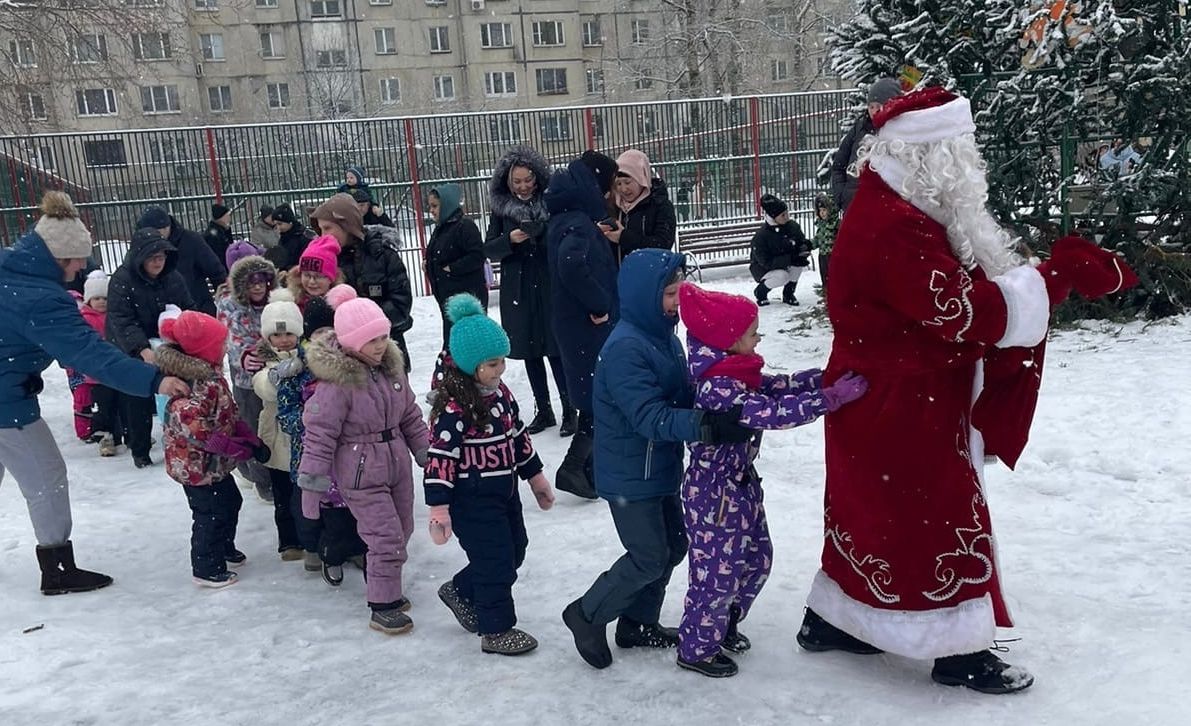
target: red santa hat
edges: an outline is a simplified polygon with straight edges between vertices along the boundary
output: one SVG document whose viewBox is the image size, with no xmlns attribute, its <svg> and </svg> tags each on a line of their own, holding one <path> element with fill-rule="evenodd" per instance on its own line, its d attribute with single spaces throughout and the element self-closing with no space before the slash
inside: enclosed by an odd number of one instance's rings
<svg viewBox="0 0 1191 726">
<path fill-rule="evenodd" d="M 934 86 L 897 97 L 886 103 L 873 119 L 873 125 L 880 140 L 899 140 L 909 143 L 932 143 L 970 133 L 974 133 L 976 129 L 969 101 L 941 87 Z"/>
<path fill-rule="evenodd" d="M 679 310 L 681 319 L 693 337 L 714 348 L 726 351 L 742 338 L 758 315 L 757 305 L 746 297 L 715 291 L 705 290 L 687 281 L 679 288 Z"/>
</svg>

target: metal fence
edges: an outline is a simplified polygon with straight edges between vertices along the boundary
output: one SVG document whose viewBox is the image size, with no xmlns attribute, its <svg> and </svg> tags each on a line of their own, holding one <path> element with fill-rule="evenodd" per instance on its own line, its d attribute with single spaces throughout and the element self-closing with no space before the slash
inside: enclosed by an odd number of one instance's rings
<svg viewBox="0 0 1191 726">
<path fill-rule="evenodd" d="M 759 218 L 758 199 L 764 191 L 784 196 L 805 228 L 812 224 L 813 196 L 823 190 L 815 176 L 857 108 L 849 90 L 806 93 L 427 116 L 0 137 L 0 244 L 9 244 L 35 221 L 37 203 L 45 189 L 64 189 L 74 197 L 98 241 L 100 263 L 108 270 L 117 265 L 137 217 L 148 205 L 163 204 L 183 226 L 204 230 L 213 201 L 233 208 L 233 230 L 245 237 L 261 206 L 288 202 L 298 212 L 321 202 L 341 183 L 347 166 L 364 166 L 376 200 L 401 228 L 408 249 L 407 262 L 416 262 L 428 236 L 423 194 L 437 183 L 451 180 L 463 184 L 466 211 L 479 220 L 487 218 L 487 182 L 498 159 L 515 143 L 529 143 L 554 163 L 565 163 L 589 147 L 614 156 L 628 148 L 640 148 L 651 158 L 656 174 L 666 180 L 679 215 L 680 230 L 706 228 Z"/>
</svg>

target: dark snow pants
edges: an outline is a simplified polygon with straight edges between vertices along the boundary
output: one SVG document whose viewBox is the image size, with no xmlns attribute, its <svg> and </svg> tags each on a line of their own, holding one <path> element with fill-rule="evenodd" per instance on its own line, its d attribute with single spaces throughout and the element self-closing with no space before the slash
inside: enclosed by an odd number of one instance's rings
<svg viewBox="0 0 1191 726">
<path fill-rule="evenodd" d="M 208 578 L 227 571 L 226 558 L 235 551 L 234 543 L 239 514 L 243 499 L 231 475 L 207 486 L 183 486 L 192 514 L 191 561 L 194 576 Z"/>
<path fill-rule="evenodd" d="M 507 487 L 484 482 L 481 486 L 485 489 L 503 489 L 506 496 L 495 496 L 489 493 L 472 494 L 457 490 L 450 506 L 452 529 L 468 557 L 468 564 L 454 576 L 453 582 L 461 599 L 472 604 L 476 612 L 479 634 L 500 634 L 512 628 L 517 621 L 511 589 L 517 578 L 517 570 L 524 561 L 528 540 L 520 499 L 515 487 L 510 497 Z"/>
</svg>

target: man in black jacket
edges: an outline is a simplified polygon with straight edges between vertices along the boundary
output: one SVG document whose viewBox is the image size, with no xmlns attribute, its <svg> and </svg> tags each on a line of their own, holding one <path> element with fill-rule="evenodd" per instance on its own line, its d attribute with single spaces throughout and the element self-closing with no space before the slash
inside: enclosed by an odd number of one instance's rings
<svg viewBox="0 0 1191 726">
<path fill-rule="evenodd" d="M 314 232 L 305 227 L 289 204 L 282 204 L 273 209 L 273 220 L 279 235 L 277 246 L 266 250 L 265 257 L 274 264 L 279 271 L 288 270 L 299 263 L 299 259 L 311 240 L 316 236 Z"/>
<path fill-rule="evenodd" d="M 848 134 L 844 137 L 833 157 L 831 172 L 831 192 L 834 201 L 842 216 L 855 193 L 858 183 L 858 176 L 849 176 L 848 169 L 855 160 L 859 146 L 864 137 L 874 132 L 872 119 L 888 101 L 902 94 L 900 84 L 892 78 L 880 78 L 870 86 L 867 93 L 867 109 L 854 123 Z"/>
<path fill-rule="evenodd" d="M 397 227 L 391 218 L 377 205 L 373 201 L 370 190 L 359 188 L 349 192 L 356 203 L 363 217 L 364 226 L 375 225 L 381 225 L 391 227 Z"/>
<path fill-rule="evenodd" d="M 194 308 L 186 282 L 177 270 L 179 255 L 175 247 L 154 228 L 145 227 L 136 230 L 124 261 L 111 277 L 108 290 L 108 309 L 105 327 L 106 339 L 129 355 L 149 363 L 156 362 L 150 341 L 158 336 L 158 318 L 169 304 L 184 310 Z M 136 467 L 141 468 L 152 464 L 150 457 L 152 419 L 155 409 L 153 399 L 122 394 L 120 396 L 121 412 L 127 431 L 126 438 Z"/>
<path fill-rule="evenodd" d="M 335 237 L 342 249 L 338 259 L 338 265 L 348 284 L 354 288 L 359 296 L 369 298 L 379 305 L 391 323 L 390 335 L 404 354 L 407 373 L 410 368 L 408 351 L 403 334 L 412 328 L 412 292 L 408 273 L 400 254 L 401 240 L 395 228 L 378 225 L 364 227 L 362 214 L 353 199 L 348 193 L 337 193 L 313 211 L 312 218 L 318 221 L 321 233 Z"/>
<path fill-rule="evenodd" d="M 137 230 L 148 228 L 156 229 L 162 238 L 168 240 L 176 252 L 176 270 L 185 282 L 193 302 L 193 309 L 212 315 L 216 314 L 212 290 L 226 280 L 227 274 L 224 260 L 218 258 L 215 253 L 205 242 L 202 236 L 181 226 L 164 208 L 155 206 L 147 208 L 137 223 Z"/>
<path fill-rule="evenodd" d="M 221 204 L 212 204 L 211 219 L 204 234 L 204 239 L 220 261 L 226 265 L 226 254 L 228 247 L 232 244 L 233 238 L 230 228 L 231 220 L 231 209 Z"/>
</svg>

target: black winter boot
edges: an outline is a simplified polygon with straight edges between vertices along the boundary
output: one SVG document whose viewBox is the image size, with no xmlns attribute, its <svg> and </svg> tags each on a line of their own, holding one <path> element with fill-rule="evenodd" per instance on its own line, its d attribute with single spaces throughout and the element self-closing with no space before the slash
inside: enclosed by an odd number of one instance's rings
<svg viewBox="0 0 1191 726">
<path fill-rule="evenodd" d="M 866 655 L 879 654 L 883 651 L 848 634 L 824 620 L 808 607 L 796 638 L 798 645 L 809 652 L 823 652 L 839 650 L 855 654 Z"/>
<path fill-rule="evenodd" d="M 1035 678 L 1025 669 L 1007 664 L 992 652 L 986 650 L 974 653 L 944 657 L 935 659 L 931 674 L 933 680 L 941 684 L 951 686 L 964 686 L 982 693 L 993 694 L 1006 694 L 1025 690 L 1033 684 Z"/>
<path fill-rule="evenodd" d="M 587 472 L 587 462 L 591 455 L 593 447 L 593 438 L 587 434 L 576 434 L 573 438 L 564 459 L 555 476 L 555 486 L 558 490 L 566 492 L 585 499 L 594 500 L 598 498 L 597 494 Z"/>
<path fill-rule="evenodd" d="M 643 624 L 622 615 L 618 620 L 614 639 L 617 646 L 623 648 L 645 647 L 654 648 L 668 648 L 677 647 L 679 643 L 678 628 L 668 628 L 656 623 L 652 624 Z"/>
<path fill-rule="evenodd" d="M 536 409 L 535 416 L 527 426 L 526 431 L 532 435 L 540 433 L 546 429 L 557 425 L 557 421 L 549 400 L 536 404 Z"/>
<path fill-rule="evenodd" d="M 677 665 L 681 668 L 697 672 L 709 677 L 717 678 L 730 677 L 736 675 L 738 671 L 738 666 L 731 658 L 721 653 L 716 653 L 706 659 L 697 661 L 686 661 L 680 655 L 677 659 Z"/>
<path fill-rule="evenodd" d="M 576 433 L 577 427 L 577 412 L 571 405 L 567 395 L 560 396 L 561 402 L 561 422 L 559 430 L 559 436 L 564 438 L 572 436 Z"/>
<path fill-rule="evenodd" d="M 41 590 L 44 595 L 56 595 L 97 590 L 112 584 L 113 580 L 110 576 L 80 569 L 75 565 L 72 542 L 68 541 L 61 545 L 35 548 L 42 574 Z"/>
<path fill-rule="evenodd" d="M 793 306 L 798 306 L 799 303 L 795 295 L 796 282 L 789 282 L 783 287 L 782 296 L 782 303 Z"/>
<path fill-rule="evenodd" d="M 721 642 L 721 648 L 735 654 L 743 653 L 751 648 L 751 642 L 747 636 L 745 636 L 738 631 L 738 625 L 741 615 L 741 611 L 739 607 L 734 605 L 730 607 L 728 627 L 725 635 Z"/>
<path fill-rule="evenodd" d="M 587 619 L 583 613 L 580 599 L 570 603 L 562 613 L 563 622 L 572 633 L 577 650 L 583 659 L 591 666 L 598 669 L 606 668 L 612 664 L 612 656 L 606 640 L 606 626 L 602 624 L 598 625 L 594 624 Z"/>
<path fill-rule="evenodd" d="M 769 304 L 768 296 L 769 288 L 763 283 L 758 283 L 754 290 L 757 306 L 765 306 Z"/>
</svg>

